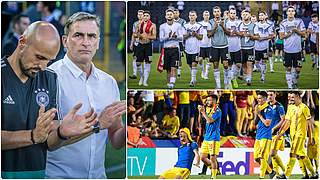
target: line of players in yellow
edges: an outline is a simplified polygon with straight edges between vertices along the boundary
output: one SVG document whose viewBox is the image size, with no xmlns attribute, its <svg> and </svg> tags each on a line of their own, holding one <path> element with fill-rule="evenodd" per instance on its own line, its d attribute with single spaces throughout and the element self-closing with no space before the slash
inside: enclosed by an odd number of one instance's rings
<svg viewBox="0 0 320 180">
<path fill-rule="evenodd" d="M 289 178 L 291 174 L 296 161 L 298 160 L 300 168 L 303 174 L 303 178 L 318 179 L 319 157 L 319 119 L 314 120 L 311 115 L 309 107 L 302 102 L 301 95 L 298 91 L 288 92 L 288 103 L 286 114 L 284 108 L 280 103 L 276 101 L 276 91 L 259 91 L 257 98 L 258 103 L 255 109 L 256 116 L 255 121 L 257 126 L 256 137 L 254 148 L 254 160 L 260 164 L 260 171 L 259 178 L 263 179 L 268 172 L 270 178 L 284 179 Z M 212 170 L 211 178 L 216 180 L 218 171 L 217 157 L 220 150 L 220 133 L 221 111 L 217 104 L 218 96 L 214 94 L 209 94 L 206 99 L 206 105 L 198 107 L 199 112 L 206 121 L 206 126 L 204 138 L 201 149 L 201 155 L 199 155 L 197 143 L 193 141 L 188 128 L 182 128 L 179 132 L 181 145 L 178 149 L 178 160 L 174 167 L 164 172 L 159 178 L 162 179 L 175 179 L 188 178 L 191 172 L 192 164 L 199 167 L 200 159 Z M 277 153 L 279 150 L 283 152 L 285 143 L 284 134 L 290 127 L 290 159 L 286 167 L 284 165 L 280 157 Z M 269 156 L 272 160 L 272 169 L 268 163 Z M 307 153 L 305 146 L 306 141 L 308 142 L 307 149 Z M 196 159 L 195 164 L 193 164 L 195 157 Z M 278 170 L 281 169 L 282 173 Z"/>
</svg>

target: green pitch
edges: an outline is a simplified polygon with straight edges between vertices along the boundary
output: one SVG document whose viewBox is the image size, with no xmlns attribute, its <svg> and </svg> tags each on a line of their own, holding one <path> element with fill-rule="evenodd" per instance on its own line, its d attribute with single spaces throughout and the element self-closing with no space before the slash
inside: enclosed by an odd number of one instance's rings
<svg viewBox="0 0 320 180">
<path fill-rule="evenodd" d="M 217 179 L 259 179 L 259 176 L 257 175 L 219 175 L 218 174 Z M 160 177 L 158 176 L 128 176 L 128 179 L 157 179 Z M 210 176 L 208 175 L 192 175 L 188 178 L 191 179 L 210 179 Z M 290 179 L 301 179 L 302 175 L 292 175 L 291 174 Z M 265 179 L 269 179 L 269 176 L 267 175 L 266 174 Z"/>
<path fill-rule="evenodd" d="M 238 79 L 239 89 L 287 89 L 287 85 L 285 77 L 285 72 L 283 64 L 280 62 L 274 63 L 274 73 L 269 73 L 269 63 L 267 66 L 267 71 L 265 83 L 263 85 L 260 81 L 260 72 L 253 72 L 253 81 L 251 86 L 247 86 L 245 82 Z M 132 75 L 132 54 L 128 54 L 128 88 L 131 89 L 167 89 L 166 72 L 159 73 L 157 70 L 157 66 L 159 55 L 154 53 L 153 56 L 153 61 L 151 65 L 151 72 L 148 81 L 148 87 L 140 86 L 138 85 L 139 79 L 130 79 L 129 75 Z M 209 80 L 201 79 L 201 71 L 198 65 L 197 78 L 197 82 L 196 87 L 190 88 L 189 85 L 191 77 L 189 68 L 186 62 L 185 57 L 182 57 L 182 67 L 181 78 L 177 79 L 175 87 L 177 89 L 213 89 L 216 87 L 213 75 L 213 69 L 210 70 L 209 75 Z M 312 68 L 312 62 L 309 55 L 307 55 L 306 60 L 303 64 L 303 66 L 298 83 L 299 89 L 318 89 L 319 75 L 319 71 L 315 69 L 314 71 Z M 223 68 L 221 64 L 220 66 L 221 85 L 223 89 Z"/>
</svg>

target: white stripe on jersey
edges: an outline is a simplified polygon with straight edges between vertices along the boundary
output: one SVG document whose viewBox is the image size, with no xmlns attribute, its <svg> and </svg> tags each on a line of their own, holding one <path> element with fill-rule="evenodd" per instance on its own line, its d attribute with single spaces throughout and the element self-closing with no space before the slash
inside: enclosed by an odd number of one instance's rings
<svg viewBox="0 0 320 180">
<path fill-rule="evenodd" d="M 302 37 L 296 33 L 293 33 L 291 36 L 285 39 L 284 40 L 284 52 L 289 53 L 296 53 L 301 52 L 302 49 L 301 44 Z M 286 34 L 292 31 L 293 28 L 296 28 L 301 31 L 306 31 L 305 26 L 302 20 L 298 18 L 296 18 L 291 21 L 290 21 L 287 19 L 283 20 L 280 24 L 280 28 L 279 33 L 284 33 Z"/>
<path fill-rule="evenodd" d="M 311 21 L 308 26 L 308 29 L 311 29 L 311 33 L 310 40 L 311 41 L 314 43 L 316 43 L 316 33 L 319 33 L 319 23 L 314 23 Z"/>
<path fill-rule="evenodd" d="M 200 42 L 200 47 L 205 47 L 205 48 L 213 46 L 211 44 L 211 38 L 208 38 L 207 35 L 207 30 L 208 30 L 212 29 L 211 24 L 211 23 L 203 21 L 200 21 L 202 22 L 198 22 L 202 25 L 203 29 L 203 38 Z"/>
<path fill-rule="evenodd" d="M 189 54 L 198 54 L 200 51 L 200 39 L 199 41 L 196 37 L 192 37 L 192 36 L 188 38 L 187 38 L 185 42 L 185 52 Z M 203 34 L 203 29 L 201 25 L 202 24 L 196 23 L 192 24 L 191 25 L 189 21 L 188 23 L 184 24 L 185 32 L 187 34 L 191 34 L 193 32 L 197 32 L 199 34 Z"/>
<path fill-rule="evenodd" d="M 228 45 L 229 52 L 236 52 L 240 50 L 241 48 L 241 43 L 240 36 L 228 36 L 228 43 L 229 47 Z M 236 20 L 232 21 L 233 20 L 228 19 L 226 23 L 226 27 L 229 31 L 234 32 L 238 32 L 238 28 L 241 22 L 240 20 Z"/>
</svg>

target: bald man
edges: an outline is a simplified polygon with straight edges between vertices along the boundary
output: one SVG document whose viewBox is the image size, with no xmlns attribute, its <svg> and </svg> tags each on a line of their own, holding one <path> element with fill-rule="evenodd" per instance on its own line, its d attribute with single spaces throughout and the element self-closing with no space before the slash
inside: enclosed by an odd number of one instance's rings
<svg viewBox="0 0 320 180">
<path fill-rule="evenodd" d="M 92 131 L 93 126 L 96 122 L 96 114 L 92 110 L 82 115 L 76 115 L 82 104 L 75 105 L 64 118 L 61 124 L 59 123 L 56 116 L 57 76 L 53 71 L 46 69 L 47 63 L 56 57 L 60 47 L 59 35 L 55 27 L 50 23 L 38 21 L 30 25 L 19 39 L 18 45 L 11 56 L 2 58 L 1 63 L 1 100 L 2 98 L 1 107 L 1 163 L 2 161 L 1 174 L 1 178 L 44 178 L 46 161 L 47 150 L 54 150 L 66 143 L 70 142 L 79 135 Z"/>
</svg>

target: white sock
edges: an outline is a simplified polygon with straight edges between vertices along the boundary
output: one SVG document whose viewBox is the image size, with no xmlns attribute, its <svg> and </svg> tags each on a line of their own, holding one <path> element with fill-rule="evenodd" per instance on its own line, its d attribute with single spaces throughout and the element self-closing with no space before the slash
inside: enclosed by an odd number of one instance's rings
<svg viewBox="0 0 320 180">
<path fill-rule="evenodd" d="M 151 65 L 152 64 L 145 63 L 144 70 L 144 84 L 147 84 L 148 78 L 150 73 Z"/>
<path fill-rule="evenodd" d="M 266 69 L 266 64 L 265 63 L 261 63 L 260 65 L 261 71 L 261 78 L 264 79 L 265 79 Z"/>
<path fill-rule="evenodd" d="M 204 70 L 204 62 L 201 64 L 199 64 L 201 71 L 202 73 Z"/>
<path fill-rule="evenodd" d="M 143 76 L 142 64 L 138 66 L 137 65 L 137 70 L 139 73 L 140 77 L 144 77 Z"/>
<path fill-rule="evenodd" d="M 205 73 L 205 77 L 208 77 L 208 73 L 209 73 L 211 67 L 211 63 L 208 63 L 207 62 L 206 66 L 205 70 L 206 68 Z"/>
<path fill-rule="evenodd" d="M 214 69 L 214 76 L 216 84 L 216 88 L 219 89 L 221 89 L 220 76 L 220 70 L 218 69 Z"/>
<path fill-rule="evenodd" d="M 315 55 L 315 62 L 317 66 L 318 69 L 319 66 L 319 55 Z"/>
<path fill-rule="evenodd" d="M 181 73 L 181 67 L 179 66 L 177 70 L 177 74 L 180 75 Z"/>
<path fill-rule="evenodd" d="M 229 70 L 228 69 L 224 69 L 224 86 L 226 90 L 229 86 L 228 77 Z"/>
<path fill-rule="evenodd" d="M 196 81 L 197 67 L 192 67 L 191 70 L 191 80 L 192 82 L 196 82 Z"/>
<path fill-rule="evenodd" d="M 273 71 L 274 69 L 274 65 L 273 58 L 271 57 L 269 57 L 270 69 L 270 71 Z"/>
<path fill-rule="evenodd" d="M 174 84 L 176 80 L 176 77 L 170 77 L 170 83 Z"/>
<path fill-rule="evenodd" d="M 240 76 L 240 68 L 237 66 L 235 66 L 235 71 L 234 75 L 235 77 L 233 78 L 238 78 L 236 77 Z"/>
<path fill-rule="evenodd" d="M 286 78 L 289 90 L 290 89 L 292 89 L 292 75 L 290 71 L 286 71 Z"/>
<path fill-rule="evenodd" d="M 316 62 L 316 59 L 314 54 L 311 54 L 310 56 L 312 60 L 312 61 L 315 65 Z"/>
<path fill-rule="evenodd" d="M 133 60 L 132 64 L 133 66 L 133 75 L 136 76 L 137 74 L 137 67 L 136 60 Z"/>
<path fill-rule="evenodd" d="M 254 65 L 259 71 L 261 71 L 260 62 L 261 61 L 257 62 L 257 60 Z"/>
</svg>

